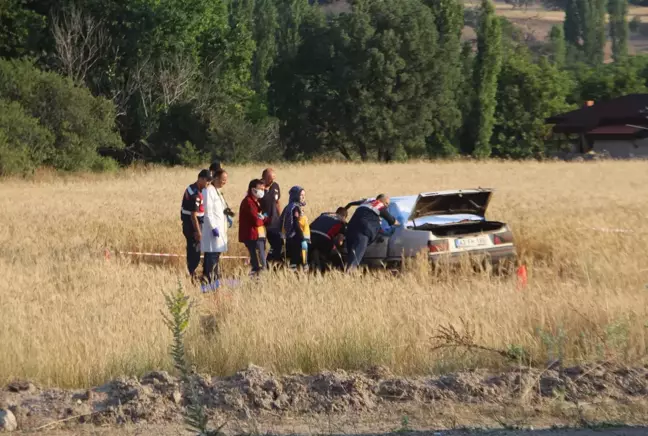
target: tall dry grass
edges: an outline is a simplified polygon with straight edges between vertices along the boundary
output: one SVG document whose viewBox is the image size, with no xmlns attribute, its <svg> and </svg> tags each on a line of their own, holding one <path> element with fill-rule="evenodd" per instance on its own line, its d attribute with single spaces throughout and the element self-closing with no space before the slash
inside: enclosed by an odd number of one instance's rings
<svg viewBox="0 0 648 436">
<path fill-rule="evenodd" d="M 538 361 L 559 357 L 571 361 L 615 359 L 634 364 L 645 359 L 646 345 L 648 262 L 648 173 L 643 162 L 557 163 L 460 163 L 379 164 L 330 164 L 277 167 L 278 179 L 285 194 L 293 183 L 306 187 L 310 217 L 356 198 L 384 192 L 396 195 L 451 188 L 492 187 L 497 189 L 487 215 L 511 223 L 522 257 L 529 266 L 529 286 L 520 292 L 514 278 L 492 276 L 487 273 L 435 273 L 415 261 L 401 277 L 376 273 L 364 278 L 336 274 L 310 279 L 282 273 L 252 283 L 244 279 L 227 300 L 201 295 L 186 281 L 182 263 L 162 266 L 136 262 L 114 255 L 106 262 L 103 249 L 184 252 L 178 210 L 183 188 L 194 180 L 198 170 L 174 169 L 126 170 L 115 175 L 61 177 L 45 174 L 32 181 L 4 180 L 0 186 L 0 382 L 19 376 L 58 386 L 90 386 L 114 376 L 170 367 L 167 350 L 170 339 L 159 312 L 165 308 L 162 293 L 174 290 L 180 280 L 199 304 L 189 342 L 190 354 L 201 370 L 226 375 L 252 362 L 282 371 L 358 368 L 381 363 L 400 373 L 416 374 L 468 366 L 498 366 L 503 362 L 493 352 L 467 353 L 451 349 L 431 352 L 438 327 L 451 324 L 461 329 L 461 318 L 469 323 L 479 344 L 499 349 L 523 349 Z M 249 180 L 260 175 L 261 166 L 229 168 L 230 182 L 224 193 L 233 209 L 237 209 Z M 230 230 L 230 254 L 243 254 L 235 227 Z M 622 234 L 593 231 L 590 227 L 631 228 L 637 233 Z M 230 267 L 229 273 L 243 272 L 244 266 Z"/>
</svg>

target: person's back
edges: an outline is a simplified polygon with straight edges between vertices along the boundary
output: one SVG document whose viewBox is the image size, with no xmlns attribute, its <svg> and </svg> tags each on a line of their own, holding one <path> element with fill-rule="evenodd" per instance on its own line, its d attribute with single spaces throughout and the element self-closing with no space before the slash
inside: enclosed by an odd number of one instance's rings
<svg viewBox="0 0 648 436">
<path fill-rule="evenodd" d="M 346 232 L 346 222 L 347 210 L 339 207 L 336 213 L 323 213 L 316 218 L 310 225 L 311 231 L 311 252 L 309 256 L 312 260 L 314 266 L 318 269 L 323 272 L 329 263 L 337 264 L 335 266 L 342 267 L 341 259 L 335 250 L 337 246 L 341 246 Z"/>
<path fill-rule="evenodd" d="M 317 234 L 323 236 L 328 239 L 331 240 L 336 237 L 340 233 L 344 233 L 346 227 L 343 219 L 336 213 L 323 213 L 315 219 L 310 225 L 311 232 L 313 235 Z"/>
<path fill-rule="evenodd" d="M 390 200 L 386 195 L 382 194 L 373 200 L 368 201 L 359 206 L 349 223 L 347 231 L 347 250 L 350 260 L 349 265 L 349 269 L 354 269 L 358 267 L 364 256 L 365 251 L 369 245 L 376 241 L 381 228 L 381 218 L 385 220 L 390 226 L 397 224 L 397 221 L 387 210 Z"/>
<path fill-rule="evenodd" d="M 348 224 L 347 231 L 349 233 L 356 233 L 365 235 L 372 241 L 376 238 L 381 227 L 380 218 L 381 209 L 385 208 L 384 204 L 376 199 L 365 203 L 358 207 L 352 217 Z"/>
</svg>

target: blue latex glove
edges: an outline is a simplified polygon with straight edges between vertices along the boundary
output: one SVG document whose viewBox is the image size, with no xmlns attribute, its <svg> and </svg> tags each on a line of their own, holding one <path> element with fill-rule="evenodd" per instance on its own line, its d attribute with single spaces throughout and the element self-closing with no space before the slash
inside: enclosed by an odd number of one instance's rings
<svg viewBox="0 0 648 436">
<path fill-rule="evenodd" d="M 217 238 L 220 236 L 218 228 L 214 228 L 212 231 L 213 236 Z"/>
<path fill-rule="evenodd" d="M 302 251 L 303 250 L 308 250 L 308 242 L 307 240 L 303 240 L 301 244 Z"/>
<path fill-rule="evenodd" d="M 233 224 L 233 221 L 231 217 L 230 216 L 226 216 L 228 224 L 228 228 L 231 228 Z"/>
<path fill-rule="evenodd" d="M 264 220 L 265 216 L 268 216 L 264 214 L 258 213 L 257 215 L 258 219 L 263 220 Z"/>
</svg>

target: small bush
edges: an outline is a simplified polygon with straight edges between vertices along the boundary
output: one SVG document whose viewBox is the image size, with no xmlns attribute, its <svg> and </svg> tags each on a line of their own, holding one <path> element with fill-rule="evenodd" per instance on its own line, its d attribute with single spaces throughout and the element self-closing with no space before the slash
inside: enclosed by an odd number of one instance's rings
<svg viewBox="0 0 648 436">
<path fill-rule="evenodd" d="M 46 160 L 53 152 L 54 136 L 45 128 L 39 124 L 38 120 L 30 116 L 19 103 L 0 99 L 0 175 L 21 174 L 25 175 L 31 173 Z"/>
<path fill-rule="evenodd" d="M 18 60 L 0 60 L 0 95 L 11 102 L 19 103 L 25 114 L 37 120 L 39 124 L 53 136 L 52 152 L 47 154 L 43 162 L 37 162 L 51 165 L 55 168 L 65 170 L 78 170 L 91 169 L 98 159 L 98 149 L 119 149 L 124 147 L 115 128 L 115 116 L 113 103 L 103 98 L 93 96 L 87 89 L 74 86 L 72 82 L 54 73 L 40 71 L 29 62 Z M 32 151 L 40 155 L 38 147 Z M 36 147 L 33 141 L 27 147 Z"/>
<path fill-rule="evenodd" d="M 223 116 L 213 116 L 210 121 L 209 133 L 206 149 L 214 156 L 220 156 L 227 161 L 241 163 L 245 163 L 253 161 L 273 161 L 283 157 L 283 151 L 279 144 L 279 134 L 277 120 L 270 119 L 257 123 L 253 123 L 241 117 Z"/>
<path fill-rule="evenodd" d="M 209 161 L 209 155 L 200 151 L 189 141 L 185 141 L 184 143 L 177 146 L 178 150 L 177 155 L 181 165 L 192 167 L 196 167 L 199 166 L 205 162 Z"/>
<path fill-rule="evenodd" d="M 113 173 L 118 171 L 119 167 L 119 163 L 115 159 L 108 157 L 98 157 L 92 165 L 91 170 L 95 172 L 106 172 Z"/>
</svg>

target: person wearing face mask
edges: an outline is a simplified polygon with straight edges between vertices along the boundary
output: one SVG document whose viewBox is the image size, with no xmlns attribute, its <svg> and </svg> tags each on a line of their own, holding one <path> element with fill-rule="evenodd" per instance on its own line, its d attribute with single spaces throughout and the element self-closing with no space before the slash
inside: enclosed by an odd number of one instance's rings
<svg viewBox="0 0 648 436">
<path fill-rule="evenodd" d="M 250 261 L 253 275 L 257 275 L 261 270 L 266 269 L 266 255 L 265 251 L 267 215 L 264 216 L 260 202 L 264 195 L 264 185 L 262 180 L 254 179 L 249 183 L 247 196 L 241 201 L 239 212 L 239 241 L 245 245 L 250 255 Z"/>
<path fill-rule="evenodd" d="M 222 195 L 221 189 L 227 184 L 228 175 L 223 169 L 217 169 L 213 174 L 213 181 L 203 190 L 204 206 L 205 211 L 202 231 L 201 248 L 204 254 L 203 271 L 203 276 L 201 289 L 203 293 L 217 290 L 220 285 L 219 262 L 221 253 L 226 252 L 228 240 L 227 233 L 228 226 L 226 213 L 227 205 Z"/>
<path fill-rule="evenodd" d="M 291 268 L 303 267 L 304 269 L 308 269 L 308 253 L 310 240 L 311 236 L 309 223 L 304 211 L 306 205 L 305 194 L 305 190 L 299 186 L 293 186 L 289 192 L 289 203 L 284 209 L 281 215 L 282 233 L 286 248 L 286 254 Z"/>
</svg>

